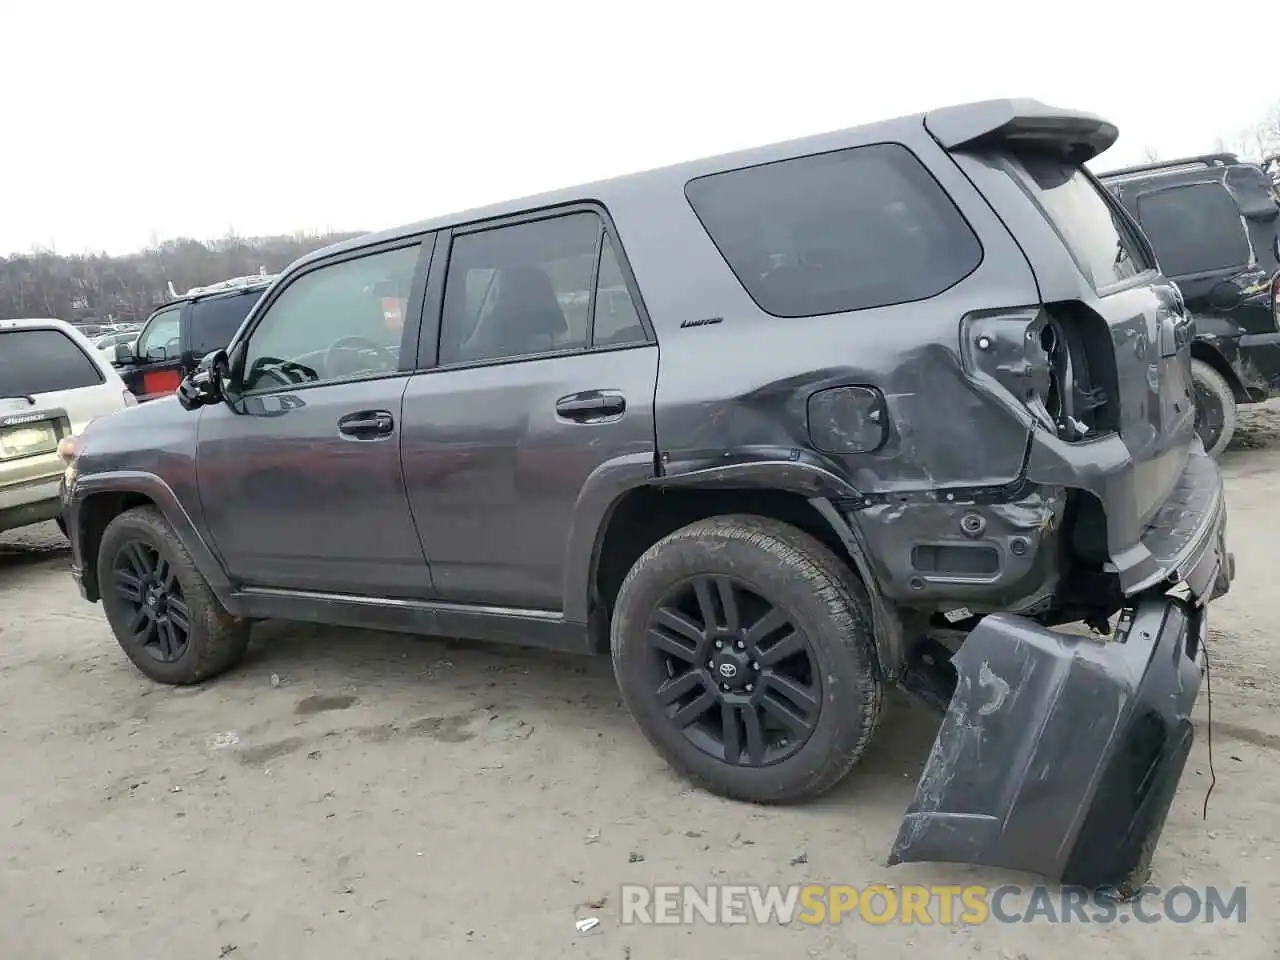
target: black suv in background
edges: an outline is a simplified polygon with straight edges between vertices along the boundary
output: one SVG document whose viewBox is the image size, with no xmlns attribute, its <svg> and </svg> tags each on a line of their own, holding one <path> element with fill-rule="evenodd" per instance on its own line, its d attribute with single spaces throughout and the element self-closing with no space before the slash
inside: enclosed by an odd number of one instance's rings
<svg viewBox="0 0 1280 960">
<path fill-rule="evenodd" d="M 885 716 L 885 687 L 898 683 L 946 715 L 890 860 L 960 860 L 1039 872 L 1087 887 L 1140 885 L 1192 744 L 1191 711 L 1200 689 L 1205 606 L 1231 586 L 1222 477 L 1194 434 L 1190 322 L 1140 230 L 1082 164 L 1113 144 L 1117 128 L 1094 116 L 1015 99 L 951 107 L 456 214 L 346 241 L 296 261 L 267 292 L 227 349 L 210 355 L 171 400 L 142 405 L 93 423 L 69 458 L 63 500 L 80 590 L 103 610 L 124 652 L 148 678 L 194 684 L 230 668 L 243 654 L 252 620 L 272 617 L 610 653 L 624 701 L 641 730 L 676 770 L 725 797 L 760 802 L 802 800 L 832 787 L 854 766 Z M 1052 628 L 1083 620 L 1109 641 Z"/>
<path fill-rule="evenodd" d="M 194 370 L 202 357 L 227 345 L 249 312 L 273 280 L 275 276 L 249 276 L 197 288 L 157 309 L 149 318 L 134 342 L 116 345 L 114 364 L 131 392 L 142 402 L 175 393 L 182 379 Z"/>
<path fill-rule="evenodd" d="M 1280 387 L 1280 314 L 1277 310 L 1277 288 L 1280 284 L 1280 190 L 1260 165 L 1241 161 L 1233 154 L 1217 154 L 1172 160 L 1111 171 L 1098 176 L 1142 227 L 1154 249 L 1163 273 L 1178 285 L 1197 328 L 1192 350 L 1197 413 L 1196 428 L 1207 451 L 1216 456 L 1229 444 L 1236 424 L 1236 404 L 1264 401 Z"/>
</svg>

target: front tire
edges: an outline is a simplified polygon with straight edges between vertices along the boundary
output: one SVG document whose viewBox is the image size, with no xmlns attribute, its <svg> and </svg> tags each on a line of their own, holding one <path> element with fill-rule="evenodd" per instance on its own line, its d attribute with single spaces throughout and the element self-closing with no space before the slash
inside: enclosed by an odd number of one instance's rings
<svg viewBox="0 0 1280 960">
<path fill-rule="evenodd" d="M 248 623 L 225 612 L 178 537 L 160 513 L 153 507 L 137 507 L 116 516 L 106 528 L 99 547 L 97 564 L 98 580 L 106 616 L 123 651 L 144 675 L 157 682 L 178 685 L 196 684 L 226 671 L 241 659 L 249 639 Z"/>
<path fill-rule="evenodd" d="M 1195 428 L 1207 453 L 1216 458 L 1225 450 L 1234 435 L 1237 419 L 1236 399 L 1233 391 L 1223 376 L 1212 366 L 1203 360 L 1192 359 L 1193 386 L 1196 408 Z"/>
<path fill-rule="evenodd" d="M 614 670 L 626 706 L 652 745 L 677 772 L 711 792 L 730 798 L 763 803 L 793 802 L 813 798 L 839 783 L 861 756 L 882 717 L 883 689 L 874 650 L 868 599 L 860 583 L 829 549 L 805 532 L 775 520 L 746 515 L 715 517 L 688 525 L 654 544 L 635 564 L 621 586 L 612 622 L 611 641 Z"/>
</svg>

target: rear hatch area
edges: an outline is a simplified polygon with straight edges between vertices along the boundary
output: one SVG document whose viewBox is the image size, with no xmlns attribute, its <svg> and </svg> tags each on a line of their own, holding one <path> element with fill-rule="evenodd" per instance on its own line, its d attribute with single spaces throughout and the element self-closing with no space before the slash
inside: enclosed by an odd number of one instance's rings
<svg viewBox="0 0 1280 960">
<path fill-rule="evenodd" d="M 1094 563 L 1118 583 L 1120 614 L 1104 636 L 1055 630 L 1027 617 L 997 612 L 978 621 L 950 660 L 957 680 L 937 738 L 890 855 L 890 863 L 924 860 L 964 862 L 1030 871 L 1064 883 L 1129 897 L 1142 887 L 1194 738 L 1190 716 L 1200 689 L 1206 604 L 1228 588 L 1234 568 L 1226 551 L 1224 502 L 1220 473 L 1195 436 L 1190 350 L 1194 329 L 1178 289 L 1159 272 L 1150 244 L 1117 202 L 1083 166 L 1116 139 L 1116 128 L 1095 117 L 1024 101 L 998 101 L 928 113 L 924 124 L 1015 237 L 1036 277 L 1041 302 L 1013 323 L 960 325 L 960 354 L 972 381 L 995 402 L 1025 410 L 1030 447 L 1024 476 L 1033 483 L 1068 489 L 1077 505 L 1064 522 L 1064 565 Z M 1175 584 L 1190 588 L 1185 596 L 1172 595 Z"/>
</svg>

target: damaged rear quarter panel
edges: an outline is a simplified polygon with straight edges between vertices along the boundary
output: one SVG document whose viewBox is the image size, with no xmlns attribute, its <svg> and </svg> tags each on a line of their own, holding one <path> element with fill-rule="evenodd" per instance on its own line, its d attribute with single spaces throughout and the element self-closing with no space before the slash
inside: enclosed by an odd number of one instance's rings
<svg viewBox="0 0 1280 960">
<path fill-rule="evenodd" d="M 947 154 L 914 121 L 888 123 L 866 131 L 866 143 L 899 142 L 926 164 L 979 237 L 983 259 L 966 278 L 929 300 L 813 317 L 785 318 L 768 315 L 748 296 L 684 198 L 661 235 L 643 233 L 653 219 L 614 205 L 626 249 L 658 331 L 662 357 L 655 404 L 657 442 L 663 476 L 724 486 L 763 484 L 838 501 L 867 551 L 880 591 L 900 602 L 928 605 L 938 597 L 971 597 L 981 606 L 1022 608 L 1052 589 L 1053 543 L 1064 506 L 1056 488 L 1007 489 L 1018 481 L 1027 460 L 1031 420 L 1026 410 L 995 398 L 966 373 L 960 354 L 962 317 L 1000 307 L 1033 315 L 1040 301 L 1035 276 L 1009 232 Z M 885 397 L 888 439 L 874 453 L 819 453 L 811 440 L 808 403 L 814 392 L 840 384 L 875 386 Z M 979 548 L 972 553 L 986 573 L 922 576 L 913 569 L 913 546 Z M 960 506 L 974 488 L 995 488 L 997 502 Z M 849 145 L 848 139 L 827 146 L 818 139 L 813 152 Z M 687 166 L 688 179 L 718 170 Z M 720 323 L 697 324 L 710 317 L 724 318 Z M 998 570 L 985 569 L 994 555 Z"/>
<path fill-rule="evenodd" d="M 1013 240 L 965 178 L 916 122 L 897 121 L 867 129 L 864 143 L 900 142 L 929 166 L 980 238 L 984 258 L 970 275 L 932 300 L 799 319 L 774 317 L 760 309 L 741 286 L 683 197 L 673 229 L 643 240 L 629 229 L 623 239 L 659 331 L 663 361 L 657 389 L 657 439 L 667 476 L 703 469 L 717 460 L 751 459 L 754 449 L 763 463 L 781 456 L 816 457 L 824 468 L 864 495 L 931 490 L 948 486 L 997 486 L 1017 479 L 1026 457 L 1027 428 L 1013 413 L 994 404 L 965 377 L 958 353 L 960 320 L 965 314 L 997 304 L 1024 305 L 1038 302 L 1034 276 Z M 888 442 L 873 454 L 816 454 L 808 434 L 808 399 L 815 391 L 837 384 L 873 385 L 883 393 L 888 411 Z M 723 323 L 680 328 L 681 322 L 723 316 Z M 847 138 L 824 147 L 819 137 L 814 152 L 851 145 Z M 622 215 L 618 220 L 643 225 L 645 218 Z M 689 170 L 689 178 L 718 170 Z"/>
</svg>

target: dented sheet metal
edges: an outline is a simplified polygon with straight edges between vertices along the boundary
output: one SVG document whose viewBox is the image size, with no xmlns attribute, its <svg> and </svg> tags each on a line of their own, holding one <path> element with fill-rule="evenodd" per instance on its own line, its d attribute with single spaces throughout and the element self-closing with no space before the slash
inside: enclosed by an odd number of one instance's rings
<svg viewBox="0 0 1280 960">
<path fill-rule="evenodd" d="M 1193 741 L 1190 714 L 1200 687 L 1204 608 L 1157 594 L 1126 610 L 1113 638 L 1106 640 L 1048 630 L 1022 617 L 1005 614 L 988 616 L 971 632 L 953 659 L 958 675 L 957 688 L 889 858 L 889 864 L 917 861 L 959 862 L 1029 871 L 1059 882 L 1130 893 L 1147 880 L 1151 859 Z"/>
</svg>

